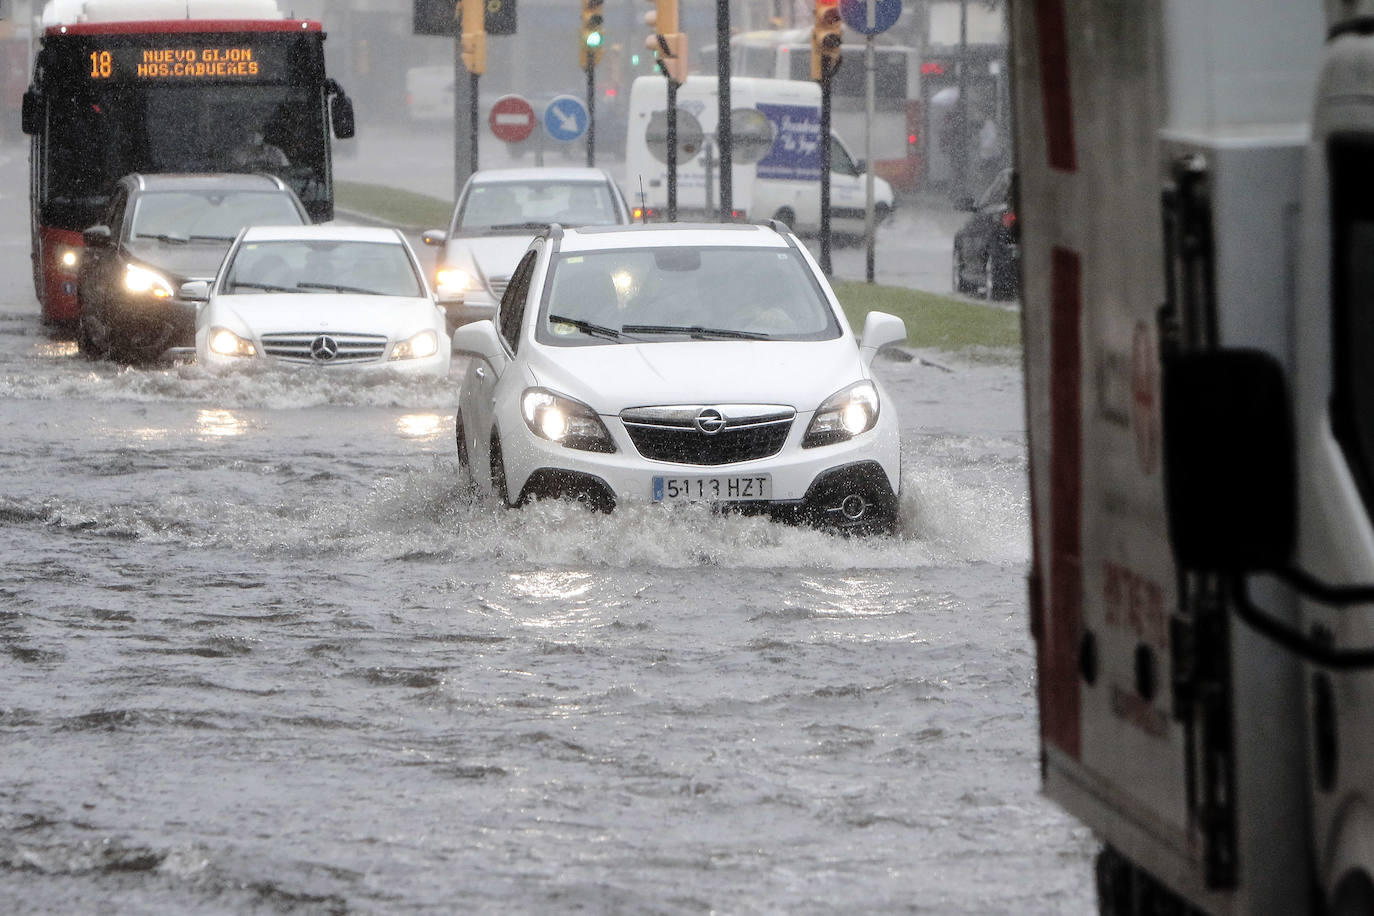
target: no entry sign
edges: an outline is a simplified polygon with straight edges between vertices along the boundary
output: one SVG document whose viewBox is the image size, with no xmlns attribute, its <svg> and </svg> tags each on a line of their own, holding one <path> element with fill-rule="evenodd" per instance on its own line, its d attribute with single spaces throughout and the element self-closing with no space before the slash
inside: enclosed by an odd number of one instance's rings
<svg viewBox="0 0 1374 916">
<path fill-rule="evenodd" d="M 493 105 L 488 118 L 490 129 L 498 139 L 510 143 L 524 142 L 532 132 L 536 123 L 535 115 L 532 107 L 528 101 L 519 95 L 508 95 L 500 97 Z"/>
</svg>

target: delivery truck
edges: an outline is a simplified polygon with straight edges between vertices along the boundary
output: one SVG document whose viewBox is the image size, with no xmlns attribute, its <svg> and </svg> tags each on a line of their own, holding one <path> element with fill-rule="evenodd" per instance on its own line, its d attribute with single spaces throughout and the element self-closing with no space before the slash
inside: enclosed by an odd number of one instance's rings
<svg viewBox="0 0 1374 916">
<path fill-rule="evenodd" d="M 1029 587 L 1030 627 L 1036 643 L 1043 789 L 1101 838 L 1096 877 L 1102 914 L 1374 914 L 1374 447 L 1374 2 L 1365 0 L 1147 0 L 1041 0 L 1010 5 L 1033 551 Z"/>
<path fill-rule="evenodd" d="M 820 86 L 812 81 L 738 77 L 730 79 L 732 143 L 732 206 L 735 218 L 756 221 L 778 219 L 800 234 L 813 235 L 820 229 Z M 678 116 L 677 205 L 679 219 L 716 218 L 720 210 L 716 139 L 718 116 L 717 78 L 693 75 L 676 90 Z M 666 127 L 667 98 L 666 79 L 661 76 L 641 76 L 632 83 L 626 139 L 626 196 L 651 218 L 666 216 L 668 194 Z M 832 233 L 857 239 L 864 235 L 866 199 L 866 163 L 852 154 L 844 141 L 832 133 L 830 193 Z M 880 224 L 894 209 L 892 187 L 884 179 L 874 177 L 874 225 Z"/>
</svg>

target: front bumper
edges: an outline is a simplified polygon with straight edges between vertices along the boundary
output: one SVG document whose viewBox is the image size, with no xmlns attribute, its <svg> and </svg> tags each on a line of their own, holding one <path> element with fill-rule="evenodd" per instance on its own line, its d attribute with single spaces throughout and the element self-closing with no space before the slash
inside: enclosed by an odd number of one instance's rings
<svg viewBox="0 0 1374 916">
<path fill-rule="evenodd" d="M 767 475 L 772 483 L 770 500 L 721 501 L 713 505 L 733 511 L 764 513 L 779 519 L 859 531 L 889 531 L 897 518 L 900 479 L 899 441 L 895 422 L 883 417 L 874 429 L 844 443 L 805 449 L 799 446 L 811 414 L 798 414 L 783 449 L 771 457 L 720 465 L 690 465 L 642 458 L 616 418 L 603 418 L 617 445 L 616 453 L 594 453 L 567 448 L 532 435 L 523 424 L 503 435 L 503 455 L 509 494 L 519 503 L 540 498 L 575 498 L 605 512 L 624 504 L 654 503 L 654 477 L 724 477 L 740 475 Z"/>
</svg>

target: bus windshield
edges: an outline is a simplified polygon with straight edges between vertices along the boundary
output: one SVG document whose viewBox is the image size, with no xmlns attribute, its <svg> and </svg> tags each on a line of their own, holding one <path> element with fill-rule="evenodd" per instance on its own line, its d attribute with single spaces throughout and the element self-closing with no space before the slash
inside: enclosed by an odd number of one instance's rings
<svg viewBox="0 0 1374 916">
<path fill-rule="evenodd" d="M 327 200 L 326 169 L 327 149 L 322 107 L 316 93 L 289 86 L 242 86 L 230 94 L 213 85 L 177 86 L 136 86 L 112 84 L 82 96 L 53 99 L 48 130 L 48 163 L 43 223 L 81 230 L 102 207 L 114 182 L 130 172 L 170 172 L 261 171 L 278 175 L 291 186 L 313 214 Z"/>
</svg>

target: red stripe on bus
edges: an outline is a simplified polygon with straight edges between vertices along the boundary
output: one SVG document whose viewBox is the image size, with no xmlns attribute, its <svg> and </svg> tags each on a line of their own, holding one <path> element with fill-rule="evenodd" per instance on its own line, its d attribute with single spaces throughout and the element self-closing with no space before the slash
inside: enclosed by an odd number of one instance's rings
<svg viewBox="0 0 1374 916">
<path fill-rule="evenodd" d="M 119 34 L 228 33 L 289 31 L 294 32 L 322 32 L 321 22 L 306 20 L 217 20 L 172 20 L 77 23 L 49 26 L 44 33 L 50 36 L 66 34 L 91 35 Z"/>
<path fill-rule="evenodd" d="M 1081 754 L 1081 716 L 1078 655 L 1082 620 L 1082 380 L 1081 323 L 1081 257 L 1074 251 L 1057 247 L 1052 251 L 1050 336 L 1051 352 L 1050 404 L 1051 418 L 1049 586 L 1048 607 L 1042 622 L 1041 640 L 1037 643 L 1042 737 L 1076 759 Z"/>
<path fill-rule="evenodd" d="M 1036 7 L 1042 101 L 1048 161 L 1052 168 L 1071 172 L 1076 170 L 1076 154 L 1069 77 L 1068 47 L 1064 5 L 1064 0 L 1037 0 Z"/>
</svg>

